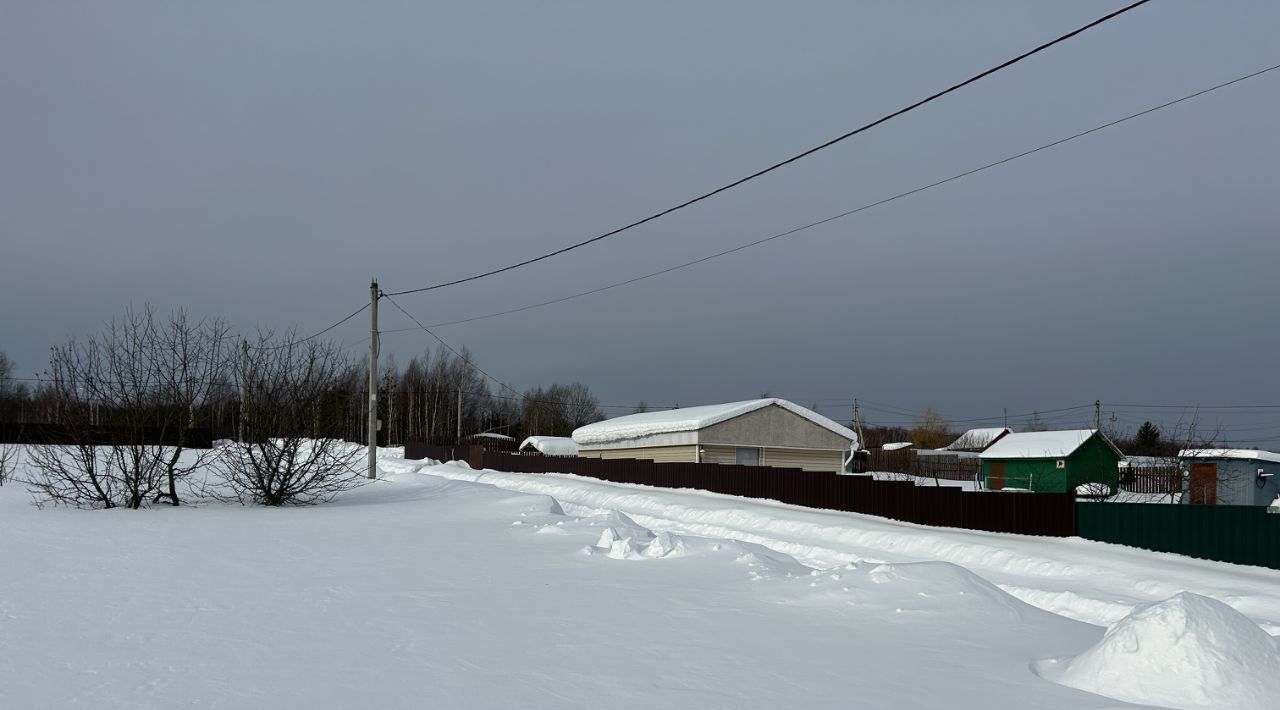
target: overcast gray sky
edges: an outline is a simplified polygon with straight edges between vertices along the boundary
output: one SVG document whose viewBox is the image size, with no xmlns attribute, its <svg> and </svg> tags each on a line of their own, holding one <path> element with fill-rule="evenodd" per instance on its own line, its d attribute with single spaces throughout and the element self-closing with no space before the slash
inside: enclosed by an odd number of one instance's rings
<svg viewBox="0 0 1280 710">
<path fill-rule="evenodd" d="M 240 327 L 321 329 L 367 300 L 370 276 L 393 292 L 518 261 L 624 224 L 829 139 L 1121 6 L 1122 2 L 132 2 L 0 1 L 0 345 L 27 375 L 42 370 L 48 347 L 143 302 L 227 318 Z M 578 379 L 610 403 L 694 404 L 754 397 L 765 390 L 844 418 L 853 396 L 872 402 L 871 422 L 895 422 L 931 403 L 956 420 L 1102 402 L 1133 425 L 1153 414 L 1117 404 L 1280 404 L 1275 363 L 1280 344 L 1276 267 L 1280 251 L 1279 71 L 1037 155 L 762 247 L 585 299 L 437 331 L 455 346 L 468 345 L 486 371 L 521 386 Z M 464 286 L 396 299 L 427 324 L 543 301 L 638 275 L 847 210 L 1279 62 L 1280 3 L 1159 0 L 976 85 L 709 202 L 563 257 Z M 1225 415 L 1235 441 L 1280 447 L 1280 408 Z M 404 359 L 434 342 L 421 332 L 386 335 L 384 350 Z M 333 333 L 354 347 L 368 331 L 362 316 Z M 384 329 L 410 324 L 384 305 Z M 1069 413 L 1054 423 L 1084 424 L 1092 410 Z"/>
</svg>

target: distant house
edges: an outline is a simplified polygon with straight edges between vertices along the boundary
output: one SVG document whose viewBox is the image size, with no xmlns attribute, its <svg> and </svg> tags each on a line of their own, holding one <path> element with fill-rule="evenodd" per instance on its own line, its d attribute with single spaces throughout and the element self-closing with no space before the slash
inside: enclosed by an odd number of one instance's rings
<svg viewBox="0 0 1280 710">
<path fill-rule="evenodd" d="M 578 455 L 578 446 L 571 437 L 529 436 L 520 445 L 518 451 L 523 454 L 539 454 L 547 456 L 574 457 Z"/>
<path fill-rule="evenodd" d="M 513 437 L 493 432 L 482 432 L 462 437 L 459 443 L 466 444 L 476 444 L 483 445 L 487 451 L 513 451 L 517 448 Z"/>
<path fill-rule="evenodd" d="M 999 428 L 980 428 L 968 430 L 945 448 L 946 451 L 972 452 L 976 453 L 983 451 L 1005 436 L 1014 432 L 1006 427 Z"/>
<path fill-rule="evenodd" d="M 587 425 L 574 431 L 573 438 L 582 457 L 651 459 L 660 462 L 694 462 L 788 467 L 817 471 L 840 471 L 858 447 L 856 433 L 816 412 L 782 399 L 765 398 L 753 400 L 629 415 Z"/>
<path fill-rule="evenodd" d="M 913 444 L 912 442 L 891 442 L 884 444 L 880 447 L 882 451 L 898 451 L 912 448 Z"/>
<path fill-rule="evenodd" d="M 1072 492 L 1085 483 L 1107 484 L 1112 495 L 1118 491 L 1118 464 L 1124 457 L 1111 441 L 1096 430 L 1072 430 L 1019 433 L 1008 433 L 978 455 L 987 488 L 994 490 L 1013 488 L 1042 492 Z"/>
<path fill-rule="evenodd" d="M 1183 503 L 1207 505 L 1268 505 L 1280 495 L 1280 454 L 1267 451 L 1244 449 L 1199 449 L 1180 451 L 1179 457 L 1184 474 L 1183 491 Z"/>
</svg>

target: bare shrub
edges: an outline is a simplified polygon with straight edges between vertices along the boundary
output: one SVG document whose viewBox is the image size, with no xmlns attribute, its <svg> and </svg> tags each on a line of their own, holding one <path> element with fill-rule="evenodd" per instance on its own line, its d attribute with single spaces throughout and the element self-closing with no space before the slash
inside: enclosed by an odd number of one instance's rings
<svg viewBox="0 0 1280 710">
<path fill-rule="evenodd" d="M 315 341 L 298 342 L 290 335 L 278 343 L 263 335 L 250 350 L 247 367 L 237 374 L 244 396 L 244 440 L 221 448 L 213 468 L 226 487 L 209 491 L 215 497 L 247 504 L 274 506 L 319 503 L 330 499 L 337 493 L 363 483 L 356 466 L 363 453 L 362 448 L 326 434 L 341 425 L 342 411 L 325 405 L 329 394 L 341 381 L 348 365 L 337 345 Z"/>
<path fill-rule="evenodd" d="M 42 393 L 49 402 L 47 420 L 62 442 L 32 446 L 29 459 L 34 469 L 26 482 L 38 500 L 82 507 L 141 507 L 149 501 L 166 498 L 174 505 L 180 503 L 176 483 L 202 462 L 203 455 L 181 463 L 197 408 L 203 405 L 225 361 L 227 328 L 221 321 L 192 322 L 183 311 L 178 311 L 162 323 L 149 305 L 108 323 L 102 332 L 82 342 L 73 340 L 51 349 L 49 380 Z"/>
</svg>

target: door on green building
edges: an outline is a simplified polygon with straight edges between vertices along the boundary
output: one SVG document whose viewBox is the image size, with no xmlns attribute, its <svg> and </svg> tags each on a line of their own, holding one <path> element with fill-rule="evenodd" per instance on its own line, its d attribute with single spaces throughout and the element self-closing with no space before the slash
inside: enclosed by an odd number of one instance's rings
<svg viewBox="0 0 1280 710">
<path fill-rule="evenodd" d="M 992 490 L 1002 490 L 1005 483 L 1005 464 L 1001 461 L 994 461 L 989 464 L 989 473 L 988 488 Z"/>
<path fill-rule="evenodd" d="M 1189 490 L 1189 503 L 1203 505 L 1216 505 L 1217 479 L 1216 463 L 1192 463 L 1190 467 Z"/>
</svg>

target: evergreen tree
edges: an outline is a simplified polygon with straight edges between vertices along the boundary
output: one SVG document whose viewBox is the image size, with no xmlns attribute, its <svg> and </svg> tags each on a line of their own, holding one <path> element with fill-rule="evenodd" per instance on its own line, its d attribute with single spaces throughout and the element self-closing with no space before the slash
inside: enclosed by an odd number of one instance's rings
<svg viewBox="0 0 1280 710">
<path fill-rule="evenodd" d="M 1139 452 L 1145 454 L 1153 453 L 1160 443 L 1161 437 L 1161 432 L 1159 428 L 1150 421 L 1145 421 L 1138 430 L 1135 439 L 1135 445 Z"/>
</svg>

